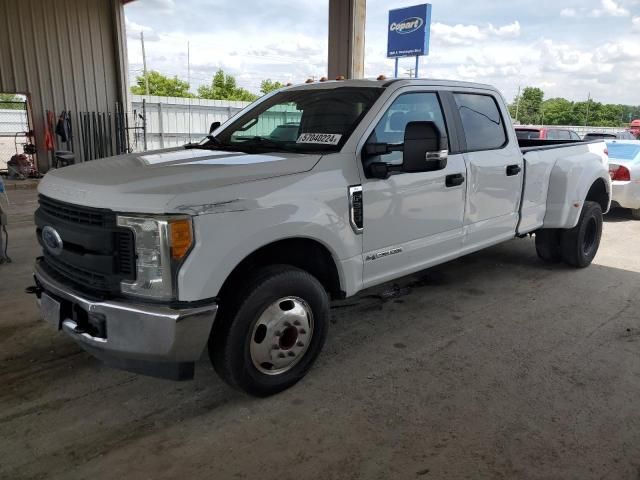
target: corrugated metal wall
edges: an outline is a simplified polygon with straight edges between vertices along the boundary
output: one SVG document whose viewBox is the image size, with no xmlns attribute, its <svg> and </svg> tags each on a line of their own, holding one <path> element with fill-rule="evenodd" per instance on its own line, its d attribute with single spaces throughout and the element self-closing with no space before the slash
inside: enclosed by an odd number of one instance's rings
<svg viewBox="0 0 640 480">
<path fill-rule="evenodd" d="M 113 111 L 116 102 L 126 103 L 126 47 L 121 0 L 0 0 L 0 93 L 22 93 L 28 95 L 32 111 L 32 126 L 35 130 L 38 149 L 38 162 L 42 171 L 49 167 L 49 155 L 44 150 L 44 137 L 45 111 L 50 110 L 58 114 L 63 110 L 72 110 L 72 118 L 77 121 L 77 111 Z M 74 124 L 76 153 L 81 152 L 79 130 Z"/>
</svg>

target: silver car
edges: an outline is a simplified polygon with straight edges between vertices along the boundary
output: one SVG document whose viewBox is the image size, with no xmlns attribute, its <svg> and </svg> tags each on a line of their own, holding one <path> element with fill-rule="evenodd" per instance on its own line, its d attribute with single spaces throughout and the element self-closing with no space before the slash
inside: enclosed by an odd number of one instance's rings
<svg viewBox="0 0 640 480">
<path fill-rule="evenodd" d="M 609 158 L 609 169 L 613 185 L 612 205 L 631 209 L 633 218 L 640 220 L 640 140 L 631 140 L 629 141 L 615 141 L 607 142 L 607 146 Z"/>
</svg>

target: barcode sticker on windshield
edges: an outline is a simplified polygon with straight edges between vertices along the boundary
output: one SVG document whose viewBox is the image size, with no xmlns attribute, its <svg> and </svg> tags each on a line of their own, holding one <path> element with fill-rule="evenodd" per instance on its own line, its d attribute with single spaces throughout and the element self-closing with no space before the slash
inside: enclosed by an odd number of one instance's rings
<svg viewBox="0 0 640 480">
<path fill-rule="evenodd" d="M 336 145 L 338 144 L 342 136 L 341 134 L 311 133 L 304 133 L 299 136 L 296 143 L 308 143 L 315 144 Z"/>
</svg>

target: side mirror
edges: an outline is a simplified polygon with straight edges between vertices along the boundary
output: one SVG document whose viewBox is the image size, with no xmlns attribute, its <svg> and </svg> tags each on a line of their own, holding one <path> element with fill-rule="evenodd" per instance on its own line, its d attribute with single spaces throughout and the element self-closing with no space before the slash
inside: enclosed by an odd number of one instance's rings
<svg viewBox="0 0 640 480">
<path fill-rule="evenodd" d="M 221 122 L 217 121 L 213 122 L 212 122 L 209 129 L 209 134 L 212 134 L 221 124 Z"/>
<path fill-rule="evenodd" d="M 435 123 L 430 121 L 414 121 L 407 124 L 405 129 L 402 170 L 406 172 L 416 172 L 440 170 L 446 167 L 448 155 L 447 141 L 447 137 L 442 135 Z"/>
</svg>

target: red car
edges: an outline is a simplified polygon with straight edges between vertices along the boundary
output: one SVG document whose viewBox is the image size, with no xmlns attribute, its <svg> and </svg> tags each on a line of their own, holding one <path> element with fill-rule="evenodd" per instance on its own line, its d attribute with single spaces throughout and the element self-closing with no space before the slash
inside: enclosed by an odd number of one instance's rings
<svg viewBox="0 0 640 480">
<path fill-rule="evenodd" d="M 558 140 L 572 140 L 579 141 L 583 139 L 574 131 L 562 128 L 546 127 L 517 126 L 515 128 L 518 139 L 535 139 Z"/>
</svg>

